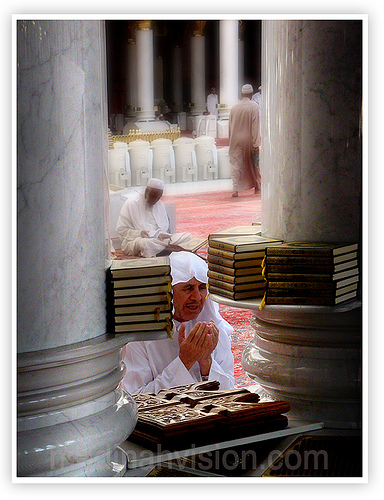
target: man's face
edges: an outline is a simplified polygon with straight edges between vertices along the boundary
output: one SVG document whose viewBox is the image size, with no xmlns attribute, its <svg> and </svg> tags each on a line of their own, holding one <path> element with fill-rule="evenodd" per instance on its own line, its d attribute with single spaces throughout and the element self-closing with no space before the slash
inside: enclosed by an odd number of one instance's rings
<svg viewBox="0 0 384 500">
<path fill-rule="evenodd" d="M 146 187 L 145 192 L 145 199 L 148 204 L 148 205 L 152 206 L 159 201 L 162 196 L 163 192 L 162 190 L 156 188 L 150 187 Z"/>
<path fill-rule="evenodd" d="M 187 282 L 177 284 L 173 286 L 173 294 L 174 316 L 177 321 L 184 322 L 197 318 L 203 308 L 207 294 L 207 288 L 206 284 L 199 281 L 195 278 L 193 278 Z"/>
</svg>

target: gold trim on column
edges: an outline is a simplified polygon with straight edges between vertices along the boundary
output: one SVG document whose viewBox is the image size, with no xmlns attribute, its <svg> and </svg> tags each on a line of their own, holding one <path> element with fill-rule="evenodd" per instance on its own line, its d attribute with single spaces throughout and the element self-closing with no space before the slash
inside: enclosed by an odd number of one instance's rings
<svg viewBox="0 0 384 500">
<path fill-rule="evenodd" d="M 151 20 L 139 20 L 137 24 L 138 24 L 138 29 L 141 30 L 150 30 L 151 28 Z"/>
<path fill-rule="evenodd" d="M 202 36 L 205 27 L 206 21 L 194 21 L 193 37 L 194 36 Z"/>
</svg>

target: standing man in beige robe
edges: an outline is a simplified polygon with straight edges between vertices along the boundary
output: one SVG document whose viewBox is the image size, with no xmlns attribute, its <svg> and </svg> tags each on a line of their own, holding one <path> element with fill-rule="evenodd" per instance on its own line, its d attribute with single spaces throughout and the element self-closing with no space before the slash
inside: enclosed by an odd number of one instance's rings
<svg viewBox="0 0 384 500">
<path fill-rule="evenodd" d="M 233 191 L 232 196 L 237 197 L 239 191 L 255 188 L 255 193 L 259 192 L 261 187 L 261 178 L 258 168 L 255 168 L 254 159 L 255 155 L 258 154 L 261 141 L 260 130 L 260 120 L 259 105 L 252 101 L 253 87 L 249 83 L 242 86 L 242 100 L 235 104 L 231 110 L 229 120 L 229 155 L 232 172 Z"/>
</svg>

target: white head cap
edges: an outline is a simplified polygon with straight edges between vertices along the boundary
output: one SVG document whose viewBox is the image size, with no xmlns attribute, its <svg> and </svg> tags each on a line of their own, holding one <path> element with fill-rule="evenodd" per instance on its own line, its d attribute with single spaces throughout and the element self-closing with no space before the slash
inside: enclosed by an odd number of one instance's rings
<svg viewBox="0 0 384 500">
<path fill-rule="evenodd" d="M 172 281 L 172 285 L 182 282 L 183 283 L 188 282 L 190 279 L 195 278 L 202 283 L 207 283 L 208 280 L 207 273 L 208 268 L 206 263 L 202 258 L 191 252 L 181 251 L 179 252 L 173 252 L 170 254 L 170 258 Z"/>
<path fill-rule="evenodd" d="M 244 84 L 242 87 L 242 94 L 252 94 L 253 92 L 253 86 L 250 84 Z"/>
<path fill-rule="evenodd" d="M 162 180 L 155 178 L 150 178 L 147 183 L 147 187 L 150 187 L 161 190 L 164 190 L 164 183 Z"/>
</svg>

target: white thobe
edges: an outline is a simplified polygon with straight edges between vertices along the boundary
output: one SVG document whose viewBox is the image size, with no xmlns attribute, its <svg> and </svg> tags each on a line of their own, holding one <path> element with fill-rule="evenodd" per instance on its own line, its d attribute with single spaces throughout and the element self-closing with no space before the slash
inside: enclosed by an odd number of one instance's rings
<svg viewBox="0 0 384 500">
<path fill-rule="evenodd" d="M 231 165 L 231 174 L 234 191 L 245 190 L 255 187 L 260 190 L 260 173 L 254 168 L 252 150 L 259 147 L 261 142 L 260 129 L 260 125 L 259 106 L 247 97 L 245 97 L 233 106 L 230 113 L 229 122 L 229 157 Z"/>
<path fill-rule="evenodd" d="M 218 115 L 218 111 L 217 107 L 218 103 L 218 98 L 217 94 L 214 94 L 210 93 L 207 97 L 207 104 L 206 102 L 207 109 L 211 115 L 215 115 L 216 116 Z"/>
<path fill-rule="evenodd" d="M 121 248 L 125 254 L 133 256 L 154 257 L 164 249 L 166 245 L 171 244 L 181 245 L 191 239 L 192 235 L 188 233 L 177 233 L 170 235 L 170 238 L 162 241 L 158 238 L 160 234 L 169 232 L 169 220 L 164 203 L 160 199 L 154 206 L 148 207 L 145 202 L 144 193 L 138 193 L 126 200 L 122 207 L 116 226 L 116 230 L 119 235 L 121 243 Z M 141 235 L 142 231 L 148 232 L 150 237 L 145 239 Z"/>
<path fill-rule="evenodd" d="M 180 385 L 191 384 L 202 381 L 198 361 L 188 371 L 179 356 L 178 330 L 180 326 L 179 322 L 175 321 L 175 330 L 172 339 L 168 338 L 163 340 L 134 342 L 127 344 L 123 351 L 123 360 L 127 369 L 122 384 L 125 390 L 131 394 L 146 392 L 157 394 L 161 390 Z M 220 389 L 230 389 L 234 387 L 234 359 L 231 350 L 230 335 L 234 329 L 218 314 L 218 304 L 212 306 L 213 302 L 208 298 L 202 312 L 197 319 L 186 322 L 186 336 L 197 321 L 209 321 L 208 317 L 214 320 L 219 330 L 219 342 L 212 354 L 212 362 L 208 379 L 220 381 Z M 209 314 L 214 309 L 215 313 Z"/>
</svg>

